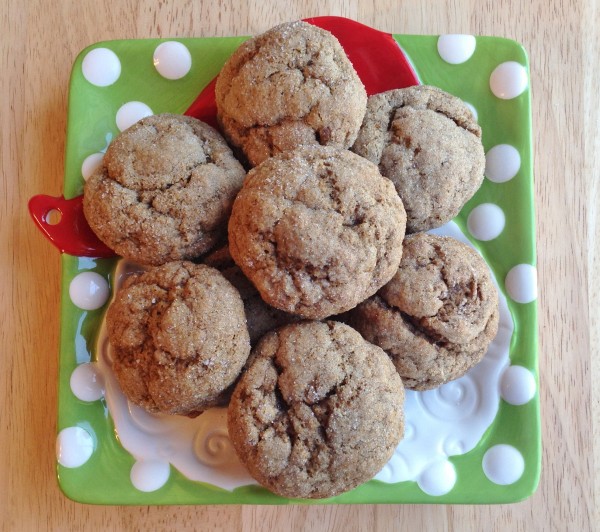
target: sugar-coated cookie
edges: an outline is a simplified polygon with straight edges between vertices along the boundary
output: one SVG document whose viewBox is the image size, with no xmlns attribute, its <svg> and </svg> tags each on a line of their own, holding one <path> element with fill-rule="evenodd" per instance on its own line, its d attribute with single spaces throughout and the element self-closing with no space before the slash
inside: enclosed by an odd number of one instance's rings
<svg viewBox="0 0 600 532">
<path fill-rule="evenodd" d="M 232 203 L 243 182 L 245 172 L 220 134 L 208 125 L 194 118 L 177 115 L 163 114 L 144 118 L 122 133 L 111 143 L 97 172 L 88 179 L 84 188 L 84 214 L 91 228 L 101 240 L 118 254 L 130 260 L 146 265 L 159 265 L 169 261 L 194 258 L 210 250 L 225 234 Z"/>
<path fill-rule="evenodd" d="M 183 261 L 168 263 L 128 278 L 107 312 L 107 330 L 113 353 L 113 370 L 124 393 L 132 402 L 151 412 L 196 416 L 207 408 L 222 403 L 228 387 L 235 382 L 250 353 L 250 345 L 242 300 L 238 292 L 216 269 Z"/>
<path fill-rule="evenodd" d="M 391 279 L 400 264 L 405 226 L 405 214 L 402 203 L 389 180 L 381 176 L 374 164 L 347 150 L 321 146 L 307 146 L 270 158 L 249 172 L 242 189 L 235 200 L 229 224 L 229 243 L 231 255 L 243 272 L 252 282 L 267 303 L 281 310 L 311 319 L 319 319 L 348 310 L 370 296 Z"/>
<path fill-rule="evenodd" d="M 472 248 L 452 238 L 420 233 L 406 238 L 400 268 L 391 281 L 374 296 L 359 305 L 349 313 L 348 323 L 354 327 L 369 341 L 381 347 L 390 356 L 407 388 L 422 390 L 434 388 L 461 376 L 482 359 L 490 343 L 497 333 L 499 316 L 497 291 L 485 262 Z"/>
<path fill-rule="evenodd" d="M 271 156 L 301 145 L 318 144 L 349 148 L 354 142 L 364 116 L 367 98 L 365 89 L 339 42 L 330 32 L 301 21 L 282 24 L 243 43 L 225 64 L 216 82 L 216 102 L 219 122 L 230 143 L 242 151 L 250 165 L 254 166 Z"/>
<path fill-rule="evenodd" d="M 460 99 L 437 88 L 429 86 L 416 86 L 402 89 L 397 89 L 371 96 L 368 101 L 366 114 L 353 151 L 377 164 L 382 174 L 392 180 L 404 204 L 407 214 L 407 233 L 423 231 L 438 227 L 455 217 L 464 205 L 474 194 L 482 183 L 485 165 L 485 157 L 481 137 L 481 129 L 466 104 Z"/>
<path fill-rule="evenodd" d="M 228 425 L 230 438 L 238 456 L 255 479 L 270 490 L 284 497 L 307 498 L 331 497 L 351 489 L 375 476 L 391 457 L 403 435 L 404 421 L 403 407 L 404 393 L 402 382 L 389 359 L 381 349 L 367 342 L 352 328 L 338 322 L 301 322 L 282 327 L 264 336 L 254 350 L 252 363 L 235 388 L 228 410 Z"/>
</svg>

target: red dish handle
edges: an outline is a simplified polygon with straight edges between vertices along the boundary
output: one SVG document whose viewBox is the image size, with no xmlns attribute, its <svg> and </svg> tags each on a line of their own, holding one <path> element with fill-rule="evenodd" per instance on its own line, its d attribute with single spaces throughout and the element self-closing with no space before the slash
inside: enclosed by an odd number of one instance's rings
<svg viewBox="0 0 600 532">
<path fill-rule="evenodd" d="M 53 245 L 58 248 L 61 252 L 76 256 L 81 256 L 102 258 L 115 256 L 115 252 L 102 243 L 90 228 L 83 213 L 82 195 L 69 200 L 62 197 L 56 197 L 45 195 L 36 195 L 30 199 L 28 206 L 30 214 L 37 226 Z"/>
<path fill-rule="evenodd" d="M 353 64 L 366 89 L 368 95 L 374 94 L 396 88 L 401 88 L 419 84 L 418 78 L 409 61 L 392 35 L 369 27 L 355 21 L 341 17 L 324 16 L 304 19 L 309 23 L 327 30 L 336 36 Z M 62 252 L 77 256 L 98 257 L 110 257 L 116 254 L 98 239 L 89 227 L 83 213 L 81 196 L 68 200 L 63 197 L 55 197 L 39 195 L 33 197 L 29 203 L 29 210 L 36 224 L 47 238 Z M 216 116 L 215 89 L 216 77 L 203 89 L 184 114 L 198 118 L 214 127 L 218 127 Z M 50 223 L 49 218 L 50 211 L 57 211 L 61 217 L 59 222 L 55 224 Z"/>
</svg>

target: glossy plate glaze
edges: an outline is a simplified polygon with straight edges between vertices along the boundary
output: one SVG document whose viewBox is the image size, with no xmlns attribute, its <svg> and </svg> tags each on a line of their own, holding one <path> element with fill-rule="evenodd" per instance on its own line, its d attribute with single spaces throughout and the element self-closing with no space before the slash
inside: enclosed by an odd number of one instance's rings
<svg viewBox="0 0 600 532">
<path fill-rule="evenodd" d="M 453 503 L 501 503 L 518 501 L 533 493 L 539 480 L 541 451 L 537 360 L 537 320 L 529 75 L 526 54 L 520 45 L 507 39 L 459 35 L 431 36 L 386 35 L 345 19 L 326 17 L 309 20 L 337 34 L 370 93 L 418 82 L 435 85 L 458 96 L 471 105 L 481 124 L 487 163 L 484 184 L 453 222 L 437 231 L 467 241 L 479 251 L 490 266 L 501 293 L 501 328 L 483 362 L 461 379 L 430 392 L 406 394 L 407 431 L 394 456 L 375 479 L 346 494 L 323 501 L 292 501 L 275 496 L 255 484 L 231 452 L 224 423 L 224 410 L 214 409 L 193 420 L 169 416 L 151 416 L 126 403 L 110 371 L 110 349 L 104 333 L 103 318 L 112 294 L 133 266 L 113 257 L 87 233 L 78 208 L 84 180 L 98 164 L 109 142 L 121 131 L 147 114 L 168 112 L 193 114 L 214 123 L 213 81 L 220 68 L 245 37 L 100 42 L 84 50 L 74 63 L 70 91 L 64 198 L 35 197 L 29 206 L 34 219 L 63 253 L 61 333 L 57 451 L 59 485 L 67 496 L 77 501 L 100 504 L 126 504 Z M 51 213 L 56 211 L 63 216 L 57 224 Z"/>
</svg>

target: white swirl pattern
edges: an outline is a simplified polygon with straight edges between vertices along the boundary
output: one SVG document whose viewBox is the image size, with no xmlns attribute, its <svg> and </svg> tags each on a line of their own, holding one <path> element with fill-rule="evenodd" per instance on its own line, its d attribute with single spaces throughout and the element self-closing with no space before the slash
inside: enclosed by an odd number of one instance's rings
<svg viewBox="0 0 600 532">
<path fill-rule="evenodd" d="M 212 467 L 221 466 L 238 460 L 230 440 L 226 426 L 226 410 L 222 409 L 212 409 L 202 415 L 200 425 L 194 439 L 194 451 L 198 459 L 204 464 Z"/>
<path fill-rule="evenodd" d="M 480 400 L 477 385 L 469 375 L 465 376 L 457 380 L 447 383 L 436 389 L 415 394 L 417 399 L 420 403 L 422 408 L 435 418 L 452 422 L 459 421 L 472 416 Z"/>
</svg>

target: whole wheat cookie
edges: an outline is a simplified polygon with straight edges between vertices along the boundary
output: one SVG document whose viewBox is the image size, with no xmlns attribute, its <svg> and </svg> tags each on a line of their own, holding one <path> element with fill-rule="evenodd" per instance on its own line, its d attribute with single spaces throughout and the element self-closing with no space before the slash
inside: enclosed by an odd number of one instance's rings
<svg viewBox="0 0 600 532">
<path fill-rule="evenodd" d="M 84 214 L 91 228 L 101 240 L 118 254 L 132 261 L 147 265 L 159 265 L 169 261 L 194 258 L 208 251 L 225 234 L 232 203 L 243 182 L 245 172 L 219 133 L 208 125 L 194 118 L 178 115 L 162 114 L 144 118 L 119 135 L 109 146 L 99 170 L 86 181 L 84 189 Z"/>
<path fill-rule="evenodd" d="M 481 138 L 481 129 L 469 109 L 462 100 L 437 88 L 429 86 L 416 86 L 392 90 L 369 97 L 366 114 L 357 139 L 352 150 L 378 165 L 382 174 L 392 180 L 404 204 L 407 214 L 407 233 L 425 231 L 442 225 L 457 215 L 468 199 L 472 197 L 482 183 L 485 166 L 485 156 Z"/>
<path fill-rule="evenodd" d="M 292 315 L 272 307 L 263 301 L 256 289 L 234 262 L 230 254 L 228 244 L 213 252 L 203 259 L 203 263 L 219 270 L 223 275 L 239 292 L 244 304 L 249 335 L 252 346 L 266 333 L 280 326 L 300 320 L 297 316 Z"/>
<path fill-rule="evenodd" d="M 304 22 L 297 21 L 279 25 L 264 33 L 243 43 L 225 64 L 217 80 L 215 89 L 218 120 L 230 143 L 243 151 L 250 165 L 254 166 L 271 156 L 304 144 L 334 145 L 347 149 L 353 144 L 363 119 L 366 107 L 367 97 L 365 89 L 339 42 L 330 32 Z"/>
<path fill-rule="evenodd" d="M 109 308 L 106 319 L 108 336 L 113 352 L 113 370 L 124 394 L 134 403 L 149 411 L 183 415 L 194 417 L 207 408 L 222 403 L 228 387 L 237 379 L 251 351 L 242 300 L 238 292 L 216 269 L 183 261 L 169 263 L 129 277 Z"/>
<path fill-rule="evenodd" d="M 229 435 L 236 453 L 255 479 L 274 493 L 286 497 L 317 498 L 330 497 L 349 490 L 370 479 L 387 463 L 403 435 L 404 421 L 403 407 L 404 393 L 402 382 L 389 359 L 381 349 L 367 342 L 352 328 L 337 322 L 303 322 L 285 326 L 265 335 L 254 350 L 252 363 L 235 388 L 228 410 Z"/>
<path fill-rule="evenodd" d="M 229 224 L 229 244 L 232 257 L 269 305 L 305 318 L 319 319 L 348 310 L 370 296 L 391 279 L 400 264 L 405 226 L 405 211 L 391 182 L 380 175 L 375 165 L 351 152 L 330 147 L 307 146 L 269 159 L 249 172 L 243 186 L 234 203 Z"/>
<path fill-rule="evenodd" d="M 499 316 L 498 295 L 486 263 L 472 248 L 454 239 L 421 233 L 406 237 L 401 265 L 393 279 L 374 296 L 351 311 L 347 321 L 369 341 L 379 346 L 388 353 L 407 388 L 422 390 L 434 388 L 461 376 L 482 359 L 490 343 L 497 333 Z"/>
</svg>

